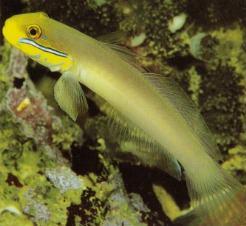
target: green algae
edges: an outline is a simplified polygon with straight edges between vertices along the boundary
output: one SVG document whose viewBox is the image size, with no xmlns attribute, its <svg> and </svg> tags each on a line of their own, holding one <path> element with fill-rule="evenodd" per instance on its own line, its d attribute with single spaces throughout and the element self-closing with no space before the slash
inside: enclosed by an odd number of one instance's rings
<svg viewBox="0 0 246 226">
<path fill-rule="evenodd" d="M 73 122 L 67 117 L 61 117 L 62 119 L 62 124 L 66 124 L 67 126 L 68 127 L 64 127 L 60 125 L 61 122 L 54 123 L 52 124 L 52 128 L 54 132 L 52 135 L 52 143 L 61 149 L 61 150 L 68 151 L 71 149 L 71 145 L 76 139 L 77 145 L 82 144 L 83 140 L 82 141 L 83 134 L 81 130 L 78 126 L 75 126 Z"/>
<path fill-rule="evenodd" d="M 191 98 L 195 104 L 199 106 L 199 102 L 201 83 L 201 76 L 199 75 L 194 67 L 192 67 L 188 72 L 190 80 L 189 81 L 189 87 L 188 89 L 191 93 Z"/>
<path fill-rule="evenodd" d="M 246 182 L 246 149 L 245 145 L 239 145 L 229 150 L 228 153 L 229 153 L 228 158 L 222 165 L 223 168 L 231 172 L 233 175 L 238 176 L 238 177 L 243 184 L 245 184 Z"/>
<path fill-rule="evenodd" d="M 67 208 L 73 203 L 80 203 L 80 197 L 85 186 L 77 183 L 77 187 L 73 187 L 71 175 L 67 174 L 58 174 L 56 178 L 63 178 L 66 182 L 66 177 L 69 177 L 71 182 L 67 186 L 65 193 L 51 181 L 49 181 L 49 176 L 54 175 L 55 171 L 48 176 L 44 173 L 49 169 L 51 173 L 57 166 L 66 167 L 66 161 L 54 157 L 51 150 L 54 149 L 68 150 L 74 142 L 82 142 L 79 138 L 81 134 L 80 130 L 77 126 L 66 120 L 63 121 L 57 120 L 53 130 L 53 143 L 47 143 L 45 144 L 39 143 L 39 139 L 26 134 L 23 128 L 24 123 L 28 125 L 28 121 L 23 120 L 27 118 L 20 118 L 16 120 L 20 115 L 15 115 L 16 111 L 13 111 L 11 99 L 7 99 L 10 93 L 15 89 L 10 81 L 11 75 L 7 73 L 6 66 L 9 65 L 7 56 L 10 54 L 9 47 L 5 46 L 2 52 L 3 56 L 3 60 L 0 66 L 1 71 L 0 82 L 5 88 L 1 90 L 1 96 L 0 123 L 1 127 L 0 134 L 0 163 L 1 173 L 0 177 L 1 183 L 0 196 L 1 202 L 0 222 L 4 225 L 34 225 L 34 221 L 38 225 L 65 225 L 67 220 Z M 82 177 L 73 176 L 75 180 L 83 181 Z M 63 127 L 68 130 L 63 129 L 64 133 L 59 138 L 59 133 Z M 40 125 L 38 129 L 43 131 L 47 128 Z M 37 94 L 35 98 L 39 99 L 41 95 Z M 48 108 L 43 103 L 43 108 Z"/>
<path fill-rule="evenodd" d="M 1 102 L 4 96 L 7 91 L 8 86 L 10 81 L 9 77 L 4 75 L 7 68 L 6 68 L 9 61 L 10 52 L 11 48 L 9 44 L 6 44 L 5 47 L 1 46 L 0 49 L 1 54 L 2 58 L 0 66 L 0 91 L 1 89 L 0 96 L 0 102 Z"/>
<path fill-rule="evenodd" d="M 4 213 L 0 215 L 2 215 L 0 219 L 0 225 L 9 226 L 17 225 L 34 226 L 34 224 L 25 216 L 16 216 L 16 215 L 11 213 L 7 211 Z"/>
<path fill-rule="evenodd" d="M 43 176 L 45 168 L 43 162 L 47 163 L 52 162 L 49 166 L 53 165 L 54 168 L 58 164 L 42 154 L 42 148 L 35 150 L 32 141 L 28 141 L 24 143 L 16 141 L 16 130 L 14 132 L 9 129 L 7 130 L 3 129 L 4 136 L 0 137 L 7 140 L 9 139 L 13 142 L 5 142 L 0 148 L 2 165 L 1 163 L 1 178 L 4 183 L 2 183 L 1 196 L 2 202 L 9 206 L 8 200 L 16 200 L 21 207 L 19 210 L 27 214 L 38 225 L 56 225 L 58 224 L 65 225 L 67 220 L 67 208 L 73 203 L 80 203 L 80 196 L 84 188 L 83 186 L 73 187 L 74 186 L 68 187 L 68 191 L 63 194 L 61 190 L 49 182 L 47 177 Z M 17 188 L 9 182 L 7 183 L 10 173 L 18 182 L 12 182 L 17 184 Z M 5 152 L 10 152 L 16 150 L 16 154 Z M 3 214 L 0 218 L 5 218 Z"/>
</svg>

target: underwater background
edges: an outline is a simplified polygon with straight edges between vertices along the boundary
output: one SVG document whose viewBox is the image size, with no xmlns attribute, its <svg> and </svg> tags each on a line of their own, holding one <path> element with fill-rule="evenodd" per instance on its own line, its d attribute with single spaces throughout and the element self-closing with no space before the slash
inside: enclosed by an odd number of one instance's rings
<svg viewBox="0 0 246 226">
<path fill-rule="evenodd" d="M 75 123 L 58 108 L 53 97 L 53 87 L 60 74 L 51 72 L 27 58 L 4 41 L 0 33 L 0 209 L 0 226 L 27 225 L 48 226 L 63 225 L 72 226 L 85 225 L 123 226 L 147 225 L 174 226 L 173 220 L 186 213 L 189 206 L 189 200 L 184 180 L 180 182 L 148 164 L 143 164 L 134 156 L 123 148 L 123 143 L 107 131 L 107 115 L 102 111 L 98 97 L 86 88 L 86 94 L 89 101 L 89 114 Z M 223 155 L 222 167 L 235 176 L 242 184 L 246 184 L 246 2 L 242 0 L 128 0 L 65 0 L 61 1 L 47 0 L 0 0 L 0 30 L 7 18 L 18 13 L 44 11 L 51 17 L 96 38 L 114 31 L 121 31 L 126 34 L 122 39 L 122 44 L 136 53 L 142 66 L 149 70 L 173 77 L 183 88 L 197 105 L 211 130 Z"/>
</svg>

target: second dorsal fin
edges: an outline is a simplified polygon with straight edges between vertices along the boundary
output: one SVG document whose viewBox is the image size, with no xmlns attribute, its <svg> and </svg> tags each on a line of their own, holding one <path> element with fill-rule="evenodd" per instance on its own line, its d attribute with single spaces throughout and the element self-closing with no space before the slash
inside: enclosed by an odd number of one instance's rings
<svg viewBox="0 0 246 226">
<path fill-rule="evenodd" d="M 162 96 L 164 96 L 169 99 L 169 100 L 180 113 L 192 129 L 195 135 L 197 136 L 207 152 L 210 156 L 217 160 L 221 160 L 221 154 L 210 131 L 200 113 L 198 109 L 192 101 L 182 89 L 175 81 L 168 77 L 153 73 L 144 73 L 145 78 L 153 84 Z"/>
</svg>

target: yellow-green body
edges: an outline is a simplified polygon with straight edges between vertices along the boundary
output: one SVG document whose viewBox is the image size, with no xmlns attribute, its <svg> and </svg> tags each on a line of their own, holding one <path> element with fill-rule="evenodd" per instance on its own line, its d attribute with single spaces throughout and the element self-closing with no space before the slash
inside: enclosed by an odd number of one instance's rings
<svg viewBox="0 0 246 226">
<path fill-rule="evenodd" d="M 193 161 L 196 165 L 200 158 L 203 163 L 204 153 L 204 149 L 196 136 L 195 137 L 188 124 L 170 102 L 169 100 L 161 95 L 137 69 L 123 60 L 112 50 L 100 42 L 88 36 L 81 33 L 74 29 L 49 18 L 50 29 L 55 30 L 62 35 L 59 37 L 59 41 L 67 44 L 62 48 L 72 57 L 73 61 L 69 69 L 80 82 L 102 97 L 123 115 L 136 125 L 142 129 L 150 136 L 171 152 L 181 163 L 191 165 Z"/>
<path fill-rule="evenodd" d="M 141 70 L 129 63 L 107 45 L 92 38 L 70 27 L 56 21 L 41 13 L 28 14 L 18 15 L 9 19 L 6 23 L 3 32 L 6 39 L 13 45 L 21 50 L 35 60 L 53 70 L 59 70 L 64 74 L 69 73 L 69 76 L 83 84 L 103 98 L 126 119 L 145 133 L 166 150 L 180 162 L 184 168 L 188 182 L 187 183 L 194 207 L 197 201 L 199 208 L 194 210 L 196 216 L 209 224 L 200 224 L 196 220 L 190 225 L 233 226 L 238 225 L 240 216 L 246 212 L 246 205 L 239 200 L 238 206 L 238 218 L 234 217 L 226 223 L 222 219 L 229 210 L 225 207 L 219 208 L 222 202 L 231 194 L 243 193 L 242 197 L 246 199 L 242 186 L 221 170 L 212 158 L 213 154 L 213 150 L 207 150 L 210 145 L 206 145 L 196 131 L 196 121 L 201 118 L 193 118 L 193 127 L 187 120 L 182 113 L 182 109 L 178 109 L 169 97 L 170 93 L 165 94 L 165 90 L 160 91 L 144 74 Z M 42 29 L 42 33 L 41 37 L 34 41 L 43 46 L 57 50 L 68 55 L 65 57 L 56 56 L 43 51 L 33 46 L 18 43 L 19 38 L 27 38 L 26 27 L 30 24 L 38 24 Z M 225 197 L 217 195 L 218 190 L 224 193 Z M 58 96 L 59 102 L 63 102 L 63 98 Z M 200 130 L 200 122 L 197 121 L 198 130 Z M 235 201 L 231 198 L 228 202 L 232 203 Z M 246 225 L 246 220 L 239 225 Z M 217 211 L 218 216 L 212 216 Z M 58 92 L 63 92 L 60 88 Z"/>
<path fill-rule="evenodd" d="M 59 40 L 59 42 L 54 42 L 53 48 L 60 49 L 69 54 L 71 59 L 70 66 L 66 62 L 59 67 L 62 72 L 68 70 L 83 84 L 102 97 L 123 115 L 143 130 L 150 136 L 166 148 L 183 164 L 187 164 L 198 163 L 199 159 L 204 158 L 204 150 L 197 137 L 194 136 L 192 131 L 180 114 L 174 107 L 167 98 L 161 96 L 153 86 L 146 79 L 141 72 L 123 60 L 112 50 L 100 42 L 70 27 L 56 21 L 48 17 L 44 16 L 42 22 L 45 27 L 49 26 L 49 30 L 54 32 L 47 31 L 46 36 L 49 36 L 49 41 L 54 40 Z M 28 55 L 36 55 L 35 53 Z M 54 65 L 59 61 L 57 60 Z"/>
<path fill-rule="evenodd" d="M 182 164 L 191 164 L 191 158 L 195 162 L 204 157 L 204 150 L 197 137 L 193 135 L 191 129 L 185 120 L 174 107 L 170 101 L 159 93 L 139 71 L 119 58 L 116 53 L 102 47 L 96 43 L 90 43 L 90 38 L 85 37 L 83 41 L 86 45 L 78 50 L 84 53 L 83 49 L 91 49 L 89 57 L 84 59 L 78 59 L 78 77 L 79 81 L 102 97 L 123 115 L 171 152 Z"/>
</svg>

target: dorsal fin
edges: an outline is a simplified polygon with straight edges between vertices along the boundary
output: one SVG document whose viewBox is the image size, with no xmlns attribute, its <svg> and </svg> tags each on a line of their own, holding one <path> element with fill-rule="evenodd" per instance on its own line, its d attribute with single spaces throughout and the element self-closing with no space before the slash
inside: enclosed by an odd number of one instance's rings
<svg viewBox="0 0 246 226">
<path fill-rule="evenodd" d="M 115 52 L 120 58 L 139 70 L 139 71 L 144 72 L 145 72 L 145 70 L 140 64 L 137 59 L 137 55 L 129 49 L 125 47 L 120 44 L 124 39 L 126 35 L 125 33 L 120 31 L 116 31 L 106 35 L 100 36 L 96 39 L 99 41 L 105 46 L 109 48 Z"/>
<path fill-rule="evenodd" d="M 118 31 L 120 30 L 116 31 L 106 34 L 100 36 L 96 38 L 97 40 L 105 43 L 118 44 L 122 42 L 126 37 L 126 33 L 123 31 Z"/>
<path fill-rule="evenodd" d="M 145 78 L 151 82 L 163 96 L 167 97 L 180 113 L 193 130 L 195 135 L 199 138 L 201 142 L 206 148 L 205 148 L 210 156 L 217 160 L 221 160 L 221 155 L 215 142 L 214 138 L 201 115 L 198 109 L 189 97 L 175 81 L 168 77 L 153 73 L 144 73 Z"/>
<path fill-rule="evenodd" d="M 193 130 L 195 135 L 199 138 L 202 144 L 206 147 L 205 149 L 210 156 L 217 160 L 221 160 L 221 155 L 216 144 L 212 135 L 202 117 L 196 106 L 178 84 L 173 80 L 165 76 L 153 73 L 147 73 L 145 69 L 143 69 L 137 61 L 134 54 L 129 50 L 116 44 L 105 43 L 105 45 L 115 51 L 119 56 L 122 59 L 140 71 L 143 75 L 159 92 L 163 96 L 167 97 L 180 113 Z"/>
<path fill-rule="evenodd" d="M 132 149 L 124 151 L 128 151 L 137 157 L 140 161 L 142 163 L 147 166 L 156 167 L 166 172 L 170 175 L 174 177 L 179 180 L 181 179 L 181 168 L 177 160 L 173 156 L 156 142 L 147 135 L 140 129 L 127 120 L 118 112 L 107 103 L 101 105 L 100 109 L 108 115 L 108 119 L 107 126 L 110 132 L 114 134 L 114 135 L 120 142 L 122 148 L 127 149 L 127 145 L 131 144 L 130 145 Z"/>
</svg>

